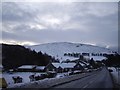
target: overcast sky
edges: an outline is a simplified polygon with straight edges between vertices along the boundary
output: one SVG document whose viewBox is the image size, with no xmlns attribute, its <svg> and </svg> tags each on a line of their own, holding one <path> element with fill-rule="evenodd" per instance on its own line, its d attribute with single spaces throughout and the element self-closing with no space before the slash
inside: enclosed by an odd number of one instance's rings
<svg viewBox="0 0 120 90">
<path fill-rule="evenodd" d="M 31 44 L 29 45 L 37 44 L 55 42 L 72 42 L 92 44 L 95 45 L 109 47 L 114 47 L 118 45 L 118 3 L 116 2 L 59 2 L 61 3 L 55 2 L 3 2 L 2 5 L 2 42 L 18 44 Z"/>
</svg>

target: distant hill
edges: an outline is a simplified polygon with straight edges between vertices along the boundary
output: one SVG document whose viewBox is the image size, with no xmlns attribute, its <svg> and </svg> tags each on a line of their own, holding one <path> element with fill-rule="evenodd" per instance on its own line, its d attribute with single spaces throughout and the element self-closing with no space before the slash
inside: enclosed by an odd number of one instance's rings
<svg viewBox="0 0 120 90">
<path fill-rule="evenodd" d="M 41 51 L 42 53 L 46 53 L 50 55 L 55 57 L 55 58 L 60 60 L 61 61 L 67 60 L 68 59 L 73 60 L 78 58 L 66 56 L 63 54 L 68 53 L 91 53 L 89 54 L 96 53 L 94 54 L 99 53 L 114 54 L 115 52 L 109 49 L 97 46 L 90 45 L 86 44 L 75 43 L 65 42 L 55 42 L 53 43 L 49 43 L 37 45 L 31 46 L 27 46 L 33 50 L 37 51 L 37 52 Z M 94 57 L 90 55 L 88 58 L 95 58 L 97 60 L 99 58 L 101 60 L 105 58 L 106 57 L 100 56 L 102 57 L 94 56 Z"/>
</svg>

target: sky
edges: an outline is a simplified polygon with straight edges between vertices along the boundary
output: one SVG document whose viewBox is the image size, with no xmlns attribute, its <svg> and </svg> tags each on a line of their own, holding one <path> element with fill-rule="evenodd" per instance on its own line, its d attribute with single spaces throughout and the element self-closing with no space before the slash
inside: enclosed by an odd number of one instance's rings
<svg viewBox="0 0 120 90">
<path fill-rule="evenodd" d="M 15 1 L 17 2 L 2 2 L 2 4 L 0 4 L 2 8 L 2 20 L 0 20 L 0 25 L 2 22 L 2 39 L 0 42 L 12 44 L 31 45 L 46 43 L 57 42 L 66 42 L 81 43 L 95 45 L 105 47 L 117 47 L 118 45 L 118 3 L 116 2 L 65 2 L 19 2 Z"/>
</svg>

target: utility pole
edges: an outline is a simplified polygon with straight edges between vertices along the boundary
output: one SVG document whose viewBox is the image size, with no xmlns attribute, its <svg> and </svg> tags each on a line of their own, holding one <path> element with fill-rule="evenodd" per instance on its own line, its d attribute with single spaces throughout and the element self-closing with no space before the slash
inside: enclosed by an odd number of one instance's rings
<svg viewBox="0 0 120 90">
<path fill-rule="evenodd" d="M 118 66 L 118 84 L 120 84 L 120 80 L 119 82 L 120 76 L 120 71 L 119 73 L 120 68 Z"/>
</svg>

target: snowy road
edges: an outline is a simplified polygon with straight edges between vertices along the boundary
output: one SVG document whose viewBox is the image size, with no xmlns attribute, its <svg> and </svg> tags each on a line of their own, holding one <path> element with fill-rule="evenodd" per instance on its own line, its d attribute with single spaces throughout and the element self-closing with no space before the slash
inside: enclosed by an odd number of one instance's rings
<svg viewBox="0 0 120 90">
<path fill-rule="evenodd" d="M 101 71 L 97 72 L 94 74 L 84 78 L 82 78 L 78 80 L 74 81 L 64 84 L 52 87 L 53 88 L 83 88 L 81 89 L 88 88 L 113 88 L 113 86 L 111 78 L 109 74 L 109 71 L 105 68 L 104 67 Z"/>
</svg>

